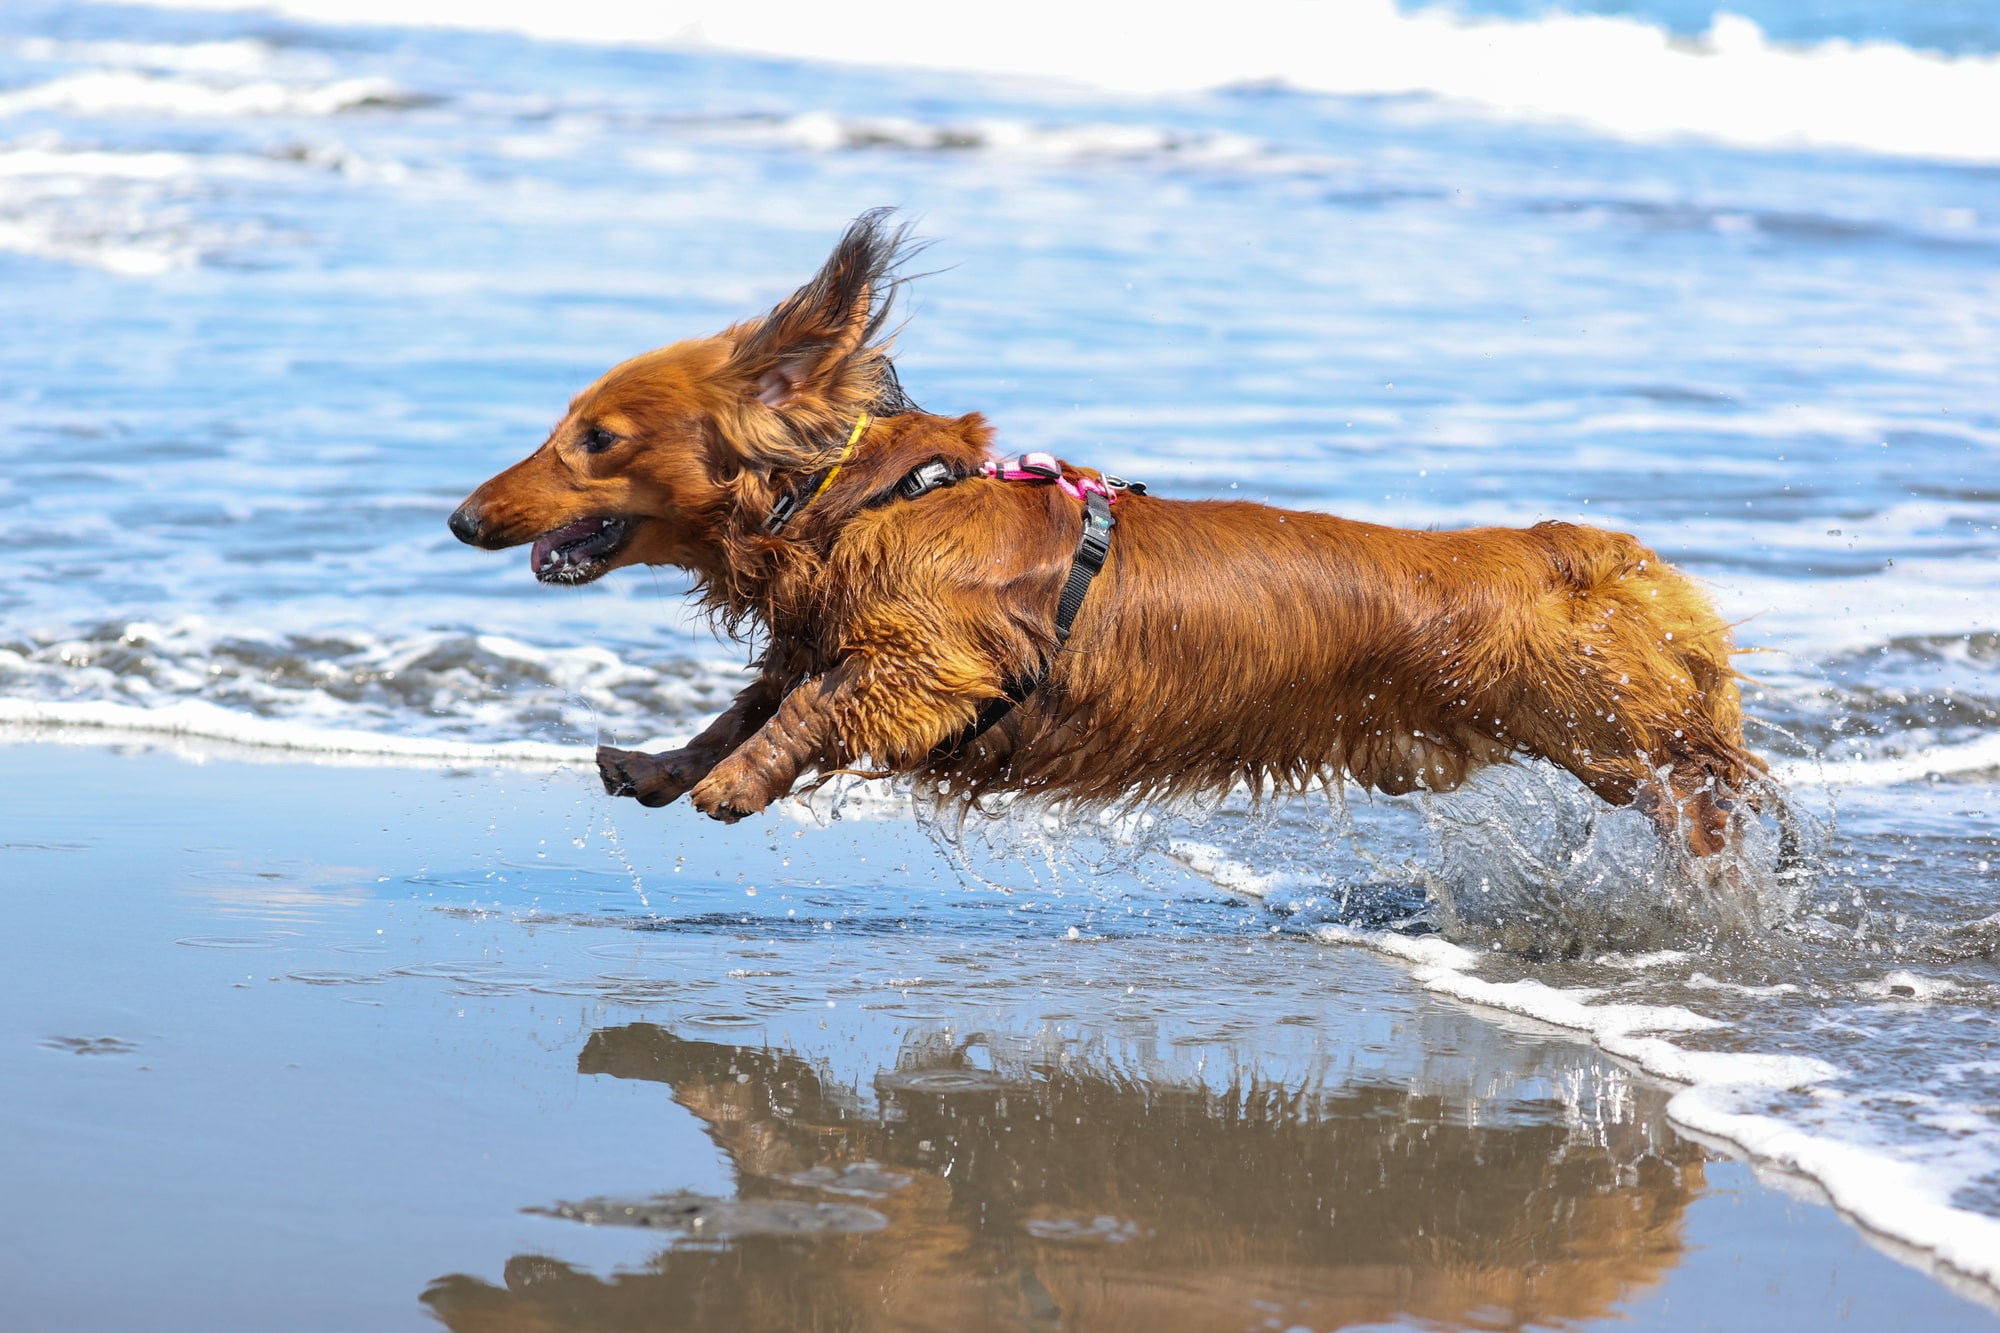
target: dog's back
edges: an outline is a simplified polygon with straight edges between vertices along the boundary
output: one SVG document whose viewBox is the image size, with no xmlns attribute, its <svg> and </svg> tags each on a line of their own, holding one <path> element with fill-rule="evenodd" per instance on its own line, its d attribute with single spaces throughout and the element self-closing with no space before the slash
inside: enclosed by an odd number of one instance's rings
<svg viewBox="0 0 2000 1333">
<path fill-rule="evenodd" d="M 1175 502 L 1135 496 L 1120 505 L 1114 557 L 1050 679 L 1045 705 L 1023 714 L 966 774 L 978 786 L 1068 793 L 1091 799 L 1303 782 L 1340 773 L 1382 791 L 1451 790 L 1479 767 L 1523 753 L 1560 763 L 1610 801 L 1630 803 L 1662 765 L 1672 770 L 1677 801 L 1716 783 L 1738 789 L 1755 774 L 1744 749 L 1728 631 L 1697 587 L 1630 536 L 1561 523 L 1447 532 L 1409 531 L 1238 502 Z"/>
</svg>

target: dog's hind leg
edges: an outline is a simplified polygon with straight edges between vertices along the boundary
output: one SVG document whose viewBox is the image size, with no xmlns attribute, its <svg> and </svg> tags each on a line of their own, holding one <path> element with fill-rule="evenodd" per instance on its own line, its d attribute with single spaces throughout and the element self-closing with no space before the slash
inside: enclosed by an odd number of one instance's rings
<svg viewBox="0 0 2000 1333">
<path fill-rule="evenodd" d="M 1683 837 L 1695 857 L 1708 857 L 1725 849 L 1729 843 L 1729 824 L 1739 796 L 1735 789 L 1719 776 L 1695 761 L 1676 762 L 1664 783 L 1652 774 L 1639 783 L 1630 802 L 1653 819 L 1666 839 Z"/>
<path fill-rule="evenodd" d="M 633 796 L 648 808 L 667 805 L 696 786 L 719 762 L 768 721 L 777 710 L 783 695 L 781 686 L 767 674 L 738 694 L 732 704 L 707 728 L 681 749 L 654 754 L 600 746 L 595 757 L 607 794 Z"/>
</svg>

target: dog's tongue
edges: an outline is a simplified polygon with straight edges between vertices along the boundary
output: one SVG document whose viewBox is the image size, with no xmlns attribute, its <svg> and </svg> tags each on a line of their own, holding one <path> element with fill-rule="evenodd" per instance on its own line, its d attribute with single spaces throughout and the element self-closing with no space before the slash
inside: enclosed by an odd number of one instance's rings
<svg viewBox="0 0 2000 1333">
<path fill-rule="evenodd" d="M 601 532 L 606 521 L 598 516 L 584 519 L 538 538 L 533 545 L 531 553 L 531 569 L 538 572 L 546 567 L 563 547 L 585 540 Z"/>
</svg>

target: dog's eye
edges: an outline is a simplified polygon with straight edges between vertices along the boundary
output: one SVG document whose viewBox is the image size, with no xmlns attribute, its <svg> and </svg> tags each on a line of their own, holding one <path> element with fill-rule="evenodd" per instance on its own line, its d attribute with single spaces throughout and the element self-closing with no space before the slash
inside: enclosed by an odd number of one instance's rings
<svg viewBox="0 0 2000 1333">
<path fill-rule="evenodd" d="M 620 442 L 620 437 L 600 427 L 592 427 L 584 433 L 582 440 L 583 448 L 587 453 L 596 454 L 604 452 Z"/>
</svg>

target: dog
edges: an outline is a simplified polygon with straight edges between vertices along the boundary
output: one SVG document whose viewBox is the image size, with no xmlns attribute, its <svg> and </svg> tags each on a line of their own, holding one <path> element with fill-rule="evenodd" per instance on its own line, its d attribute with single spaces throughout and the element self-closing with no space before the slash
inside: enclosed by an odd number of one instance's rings
<svg viewBox="0 0 2000 1333">
<path fill-rule="evenodd" d="M 813 774 L 911 775 L 944 802 L 1010 792 L 1080 804 L 1293 788 L 1345 778 L 1380 792 L 1450 791 L 1484 766 L 1534 757 L 1560 765 L 1612 806 L 1638 805 L 1700 857 L 1728 846 L 1731 811 L 1766 768 L 1745 746 L 1730 631 L 1695 584 L 1629 535 L 1559 522 L 1450 531 L 1410 531 L 1244 501 L 1164 499 L 1052 459 L 998 464 L 983 416 L 932 416 L 905 397 L 891 360 L 887 321 L 913 245 L 884 208 L 856 219 L 813 280 L 761 317 L 628 359 L 582 391 L 538 450 L 477 488 L 449 519 L 455 536 L 487 550 L 531 544 L 533 574 L 547 584 L 584 584 L 627 564 L 675 565 L 693 574 L 702 604 L 730 634 L 763 638 L 756 680 L 686 747 L 654 755 L 601 746 L 596 759 L 607 791 L 660 807 L 686 794 L 705 815 L 731 822 L 759 812 Z"/>
</svg>

